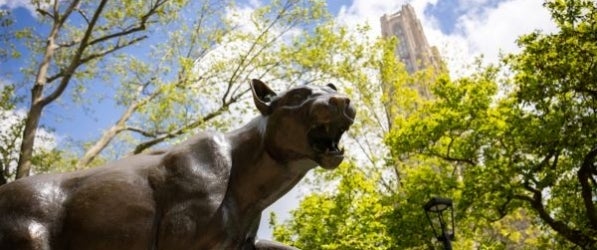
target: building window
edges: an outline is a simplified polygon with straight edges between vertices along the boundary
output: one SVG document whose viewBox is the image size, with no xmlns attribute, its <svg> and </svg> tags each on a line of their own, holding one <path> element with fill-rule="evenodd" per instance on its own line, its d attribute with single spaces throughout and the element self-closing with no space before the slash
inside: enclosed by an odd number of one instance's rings
<svg viewBox="0 0 597 250">
<path fill-rule="evenodd" d="M 402 57 L 407 57 L 408 55 L 408 53 L 405 42 L 403 41 L 399 41 L 398 47 L 399 53 Z"/>
<path fill-rule="evenodd" d="M 398 36 L 399 37 L 403 37 L 404 34 L 402 29 L 400 25 L 398 24 L 394 24 L 393 27 L 393 31 L 394 35 Z"/>
</svg>

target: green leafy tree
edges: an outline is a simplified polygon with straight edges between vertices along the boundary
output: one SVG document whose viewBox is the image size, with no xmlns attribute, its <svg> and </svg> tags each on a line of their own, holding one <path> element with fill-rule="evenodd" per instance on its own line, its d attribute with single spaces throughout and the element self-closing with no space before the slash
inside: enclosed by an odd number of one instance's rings
<svg viewBox="0 0 597 250">
<path fill-rule="evenodd" d="M 401 175 L 399 198 L 405 199 L 397 210 L 409 213 L 404 208 L 418 204 L 423 204 L 432 196 L 448 196 L 456 202 L 456 215 L 458 240 L 454 245 L 460 247 L 469 247 L 478 246 L 490 248 L 540 248 L 538 228 L 533 225 L 525 210 L 518 210 L 521 204 L 510 197 L 512 182 L 516 181 L 516 170 L 502 167 L 505 159 L 495 156 L 504 153 L 499 147 L 500 143 L 508 140 L 504 134 L 511 129 L 507 125 L 505 113 L 511 109 L 494 103 L 498 90 L 495 68 L 482 69 L 478 68 L 476 73 L 470 76 L 454 80 L 445 77 L 438 79 L 431 89 L 434 97 L 424 103 L 411 114 L 394 119 L 396 126 L 387 136 L 386 141 L 392 150 L 392 154 L 396 159 Z M 417 218 L 416 214 L 412 214 L 399 223 L 397 229 L 406 227 L 417 228 L 415 224 L 401 224 L 408 222 L 408 218 Z M 420 228 L 416 233 L 425 233 L 424 229 Z M 520 235 L 511 235 L 516 231 Z"/>
<path fill-rule="evenodd" d="M 42 37 L 35 34 L 31 35 L 27 42 L 31 47 L 32 52 L 39 56 L 33 71 L 24 73 L 32 77 L 30 103 L 25 122 L 19 156 L 16 178 L 21 178 L 29 175 L 31 168 L 31 163 L 36 134 L 44 108 L 58 99 L 69 85 L 76 79 L 90 78 L 97 69 L 96 65 L 103 58 L 115 52 L 139 42 L 148 37 L 142 33 L 153 23 L 166 21 L 173 16 L 184 2 L 180 1 L 159 0 L 153 1 L 128 1 L 110 2 L 106 0 L 98 1 L 88 1 L 74 0 L 72 1 L 32 1 L 40 18 L 42 23 L 47 24 L 49 31 Z"/>
<path fill-rule="evenodd" d="M 292 212 L 293 220 L 283 226 L 276 226 L 273 231 L 276 239 L 303 249 L 392 249 L 393 239 L 387 226 L 388 220 L 387 215 L 390 214 L 391 206 L 384 205 L 383 197 L 379 196 L 376 191 L 377 180 L 368 176 L 355 167 L 348 164 L 343 164 L 328 177 L 336 178 L 341 177 L 336 189 L 330 191 L 309 195 L 302 201 L 299 208 Z M 270 224 L 277 225 L 277 221 L 273 215 Z M 350 176 L 350 178 L 341 178 L 344 176 Z"/>
<path fill-rule="evenodd" d="M 453 82 L 440 80 L 434 90 L 436 99 L 412 116 L 402 120 L 388 136 L 388 143 L 396 156 L 407 155 L 436 160 L 437 167 L 452 169 L 452 173 L 444 176 L 458 184 L 442 188 L 444 193 L 450 193 L 456 198 L 461 221 L 465 222 L 464 230 L 476 230 L 477 225 L 487 224 L 495 228 L 489 236 L 496 236 L 497 223 L 520 216 L 528 218 L 509 230 L 531 229 L 535 226 L 552 229 L 546 233 L 528 232 L 523 235 L 510 232 L 497 234 L 501 246 L 517 239 L 526 247 L 550 247 L 591 249 L 595 247 L 595 214 L 596 181 L 595 161 L 597 140 L 592 128 L 595 124 L 595 60 L 597 53 L 595 40 L 596 4 L 592 1 L 549 1 L 545 3 L 560 30 L 553 34 L 532 33 L 521 37 L 518 41 L 523 50 L 520 54 L 508 56 L 505 61 L 514 76 L 503 84 L 503 93 L 498 93 L 493 69 L 483 72 L 473 84 L 460 80 Z M 475 244 L 487 244 L 483 240 Z"/>
<path fill-rule="evenodd" d="M 274 229 L 274 235 L 276 239 L 304 249 L 405 249 L 418 243 L 413 239 L 425 234 L 410 235 L 410 228 L 399 229 L 395 226 L 398 219 L 397 213 L 400 172 L 388 155 L 388 151 L 382 140 L 391 127 L 391 117 L 411 112 L 423 99 L 420 95 L 430 79 L 430 72 L 426 71 L 410 76 L 394 54 L 396 40 L 375 40 L 361 36 L 369 27 L 359 27 L 355 30 L 338 27 L 311 41 L 319 48 L 327 46 L 335 47 L 337 63 L 328 68 L 318 67 L 320 74 L 344 85 L 348 94 L 358 108 L 359 115 L 351 129 L 346 143 L 353 149 L 354 156 L 349 159 L 349 163 L 334 171 L 319 173 L 317 177 L 322 179 L 310 182 L 316 187 L 316 192 L 306 197 L 301 203 L 299 208 L 292 212 L 292 219 L 281 223 L 276 220 L 274 216 L 270 223 Z M 317 55 L 317 50 L 308 49 L 296 53 L 305 53 L 309 59 Z M 413 219 L 416 228 L 423 229 L 419 216 Z M 302 67 L 313 65 L 318 60 L 306 60 Z M 416 204 L 416 211 L 424 217 L 420 204 Z M 337 39 L 341 41 L 352 41 L 344 43 L 332 43 Z M 416 212 L 409 211 L 409 215 Z"/>
<path fill-rule="evenodd" d="M 23 110 L 16 110 L 16 104 L 20 102 L 20 97 L 15 95 L 15 85 L 8 83 L 2 83 L 0 91 L 0 119 L 2 122 L 0 125 L 0 185 L 4 184 L 15 179 L 16 171 L 16 167 L 18 160 L 19 153 L 18 149 L 20 144 L 25 122 L 25 116 Z M 56 139 L 51 131 L 42 127 L 36 135 L 37 144 L 33 150 L 32 165 L 36 167 L 36 172 L 45 172 L 49 166 L 65 166 L 59 162 L 70 158 L 65 153 L 56 147 Z"/>
<path fill-rule="evenodd" d="M 273 218 L 271 222 L 276 239 L 308 249 L 344 249 L 353 247 L 364 249 L 433 249 L 439 245 L 433 238 L 422 207 L 432 196 L 448 196 L 456 201 L 457 229 L 458 241 L 454 243 L 455 248 L 518 249 L 547 249 L 550 245 L 541 238 L 554 235 L 543 234 L 530 213 L 520 202 L 512 201 L 491 189 L 497 186 L 504 191 L 509 185 L 498 186 L 509 182 L 513 177 L 498 175 L 504 171 L 483 164 L 478 148 L 492 152 L 496 139 L 508 129 L 502 113 L 509 109 L 495 103 L 498 93 L 497 68 L 479 68 L 470 76 L 452 80 L 443 72 L 428 70 L 409 75 L 394 54 L 395 41 L 381 41 L 374 46 L 361 47 L 356 44 L 337 48 L 361 53 L 357 60 L 345 60 L 350 66 L 341 71 L 329 69 L 326 73 L 348 81 L 348 93 L 359 108 L 359 118 L 351 130 L 350 146 L 360 151 L 361 157 L 352 159 L 351 167 L 356 169 L 321 174 L 327 181 L 315 183 L 319 188 L 316 193 L 308 196 L 292 214 L 291 220 L 281 223 Z M 366 184 L 346 186 L 363 176 Z M 362 229 L 353 227 L 350 221 L 359 221 Z M 361 198 L 375 203 L 375 205 L 361 202 Z M 384 137 L 389 150 L 381 143 Z M 349 196 L 351 202 L 343 202 Z M 372 242 L 382 242 L 378 246 Z M 342 35 L 341 31 L 333 35 Z M 350 241 L 345 239 L 349 235 Z"/>
<path fill-rule="evenodd" d="M 120 117 L 96 142 L 91 144 L 77 164 L 78 169 L 87 166 L 107 147 L 117 138 L 119 142 L 126 141 L 125 150 L 136 154 L 161 143 L 171 143 L 198 129 L 209 127 L 224 129 L 230 124 L 235 124 L 247 111 L 248 78 L 260 78 L 287 86 L 297 81 L 289 75 L 277 75 L 272 71 L 290 67 L 295 57 L 287 55 L 288 61 L 280 61 L 284 56 L 281 48 L 287 48 L 293 32 L 309 32 L 309 26 L 318 26 L 330 17 L 321 1 L 290 1 L 275 1 L 252 10 L 224 1 L 201 1 L 191 3 L 188 9 L 179 14 L 180 18 L 162 29 L 177 30 L 169 33 L 168 42 L 154 47 L 148 57 L 156 59 L 146 63 L 143 58 L 129 56 L 117 58 L 115 64 L 121 80 L 116 91 L 117 104 L 125 110 Z M 305 46 L 301 42 L 291 45 L 297 47 Z M 307 76 L 300 81 L 312 81 Z"/>
<path fill-rule="evenodd" d="M 12 29 L 12 25 L 14 24 L 14 21 L 9 10 L 0 9 L 0 45 L 2 45 L 0 48 L 0 62 L 7 60 L 7 58 L 14 54 L 14 46 L 11 42 L 14 38 L 15 35 Z"/>
<path fill-rule="evenodd" d="M 595 207 L 597 203 L 597 167 L 597 134 L 593 128 L 597 123 L 597 45 L 595 41 L 597 30 L 597 4 L 593 1 L 548 1 L 545 5 L 550 11 L 559 31 L 554 34 L 543 34 L 535 32 L 520 38 L 518 42 L 524 50 L 521 54 L 508 57 L 507 62 L 516 73 L 513 81 L 514 93 L 514 113 L 508 122 L 526 126 L 512 130 L 518 149 L 512 153 L 523 159 L 516 159 L 521 168 L 523 194 L 516 194 L 513 198 L 526 202 L 543 222 L 568 241 L 582 248 L 589 248 L 597 246 L 597 211 Z"/>
<path fill-rule="evenodd" d="M 418 80 L 392 75 L 398 69 L 389 60 L 372 60 L 373 64 L 390 66 L 379 71 L 384 83 L 393 83 L 383 91 L 392 95 L 376 97 L 373 85 L 358 90 L 385 103 L 390 131 L 385 138 L 393 157 L 373 166 L 383 170 L 363 171 L 375 184 L 365 186 L 353 185 L 354 191 L 343 188 L 356 176 L 354 172 L 332 179 L 331 186 L 338 190 L 310 195 L 293 214 L 293 219 L 281 225 L 273 221 L 276 238 L 314 249 L 332 248 L 343 242 L 343 235 L 333 234 L 343 228 L 343 222 L 366 216 L 349 213 L 362 206 L 357 202 L 350 205 L 351 209 L 337 209 L 329 200 L 342 204 L 342 197 L 356 197 L 350 193 L 373 194 L 386 213 L 381 217 L 383 231 L 394 237 L 384 246 L 365 246 L 365 248 L 428 249 L 434 248 L 420 207 L 432 196 L 438 195 L 452 197 L 456 203 L 457 241 L 453 243 L 458 248 L 509 249 L 537 249 L 570 248 L 593 249 L 595 245 L 595 198 L 596 182 L 595 159 L 597 152 L 594 132 L 595 114 L 596 30 L 596 4 L 592 1 L 549 1 L 545 3 L 560 30 L 552 34 L 534 32 L 518 39 L 523 52 L 507 57 L 503 66 L 509 73 L 503 82 L 499 76 L 500 68 L 479 68 L 470 76 L 453 80 L 441 75 L 430 86 L 431 98 L 424 98 L 408 86 Z M 372 102 L 363 102 L 367 111 L 366 120 L 379 115 L 370 111 L 380 110 L 379 105 L 371 106 Z M 354 237 L 364 240 L 376 234 L 361 229 L 362 234 Z M 356 127 L 359 132 L 370 132 L 371 127 Z M 358 169 L 373 169 L 358 165 Z"/>
</svg>

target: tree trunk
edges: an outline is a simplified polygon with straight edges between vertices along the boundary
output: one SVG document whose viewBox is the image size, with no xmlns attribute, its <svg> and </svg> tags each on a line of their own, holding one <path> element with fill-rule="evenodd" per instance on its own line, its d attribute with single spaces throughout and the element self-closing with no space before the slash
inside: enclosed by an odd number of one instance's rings
<svg viewBox="0 0 597 250">
<path fill-rule="evenodd" d="M 82 158 L 77 162 L 76 167 L 77 170 L 81 169 L 89 165 L 95 158 L 112 140 L 118 133 L 121 129 L 116 125 L 111 127 L 108 131 L 106 131 L 98 141 L 91 147 L 87 150 Z"/>
<path fill-rule="evenodd" d="M 31 105 L 26 118 L 24 131 L 23 132 L 22 140 L 17 167 L 16 175 L 15 179 L 17 179 L 29 176 L 31 168 L 31 162 L 37 129 L 44 105 L 42 102 L 44 87 L 47 81 L 47 74 L 50 63 L 56 47 L 55 41 L 59 28 L 59 23 L 55 22 L 49 35 L 47 41 L 46 49 L 36 77 L 36 81 L 34 87 L 32 88 Z"/>
<path fill-rule="evenodd" d="M 17 179 L 29 176 L 31 168 L 31 162 L 37 129 L 42 112 L 43 106 L 39 102 L 33 101 L 29 111 L 26 119 L 25 128 L 23 133 L 21 146 L 19 156 L 19 160 L 17 166 L 17 170 L 15 179 Z M 43 87 L 39 86 L 40 89 L 43 89 Z M 39 92 L 41 96 L 41 90 Z M 31 98 L 34 100 L 37 98 Z M 36 92 L 35 90 L 32 92 Z"/>
</svg>

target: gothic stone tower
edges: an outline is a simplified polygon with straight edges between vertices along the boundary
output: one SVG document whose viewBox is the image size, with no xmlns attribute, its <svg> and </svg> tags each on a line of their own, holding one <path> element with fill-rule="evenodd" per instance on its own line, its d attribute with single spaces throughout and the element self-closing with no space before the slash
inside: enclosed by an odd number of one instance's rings
<svg viewBox="0 0 597 250">
<path fill-rule="evenodd" d="M 395 51 L 396 55 L 405 65 L 408 72 L 413 73 L 426 67 L 440 68 L 440 59 L 438 51 L 436 47 L 431 47 L 428 43 L 422 27 L 415 14 L 414 10 L 410 4 L 402 5 L 402 9 L 396 13 L 389 15 L 385 14 L 380 18 L 381 24 L 382 36 L 387 37 L 396 36 L 399 42 Z"/>
</svg>

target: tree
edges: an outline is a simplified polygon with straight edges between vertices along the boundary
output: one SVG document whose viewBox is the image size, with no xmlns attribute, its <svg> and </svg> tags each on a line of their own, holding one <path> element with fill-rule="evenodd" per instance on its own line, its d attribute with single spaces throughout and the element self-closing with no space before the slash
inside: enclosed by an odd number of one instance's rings
<svg viewBox="0 0 597 250">
<path fill-rule="evenodd" d="M 390 147 L 402 174 L 399 196 L 408 201 L 401 206 L 406 209 L 413 204 L 423 204 L 432 196 L 448 196 L 454 200 L 458 233 L 458 241 L 454 244 L 460 247 L 469 246 L 531 248 L 543 248 L 538 239 L 541 235 L 526 211 L 518 201 L 513 201 L 510 196 L 517 174 L 515 169 L 503 167 L 503 163 L 509 161 L 495 156 L 508 153 L 499 147 L 500 143 L 511 140 L 505 134 L 512 128 L 507 125 L 505 114 L 511 109 L 493 102 L 498 93 L 498 84 L 496 80 L 497 68 L 490 67 L 486 69 L 478 68 L 476 73 L 470 76 L 454 80 L 447 78 L 439 78 L 432 88 L 434 98 L 425 102 L 411 114 L 395 119 L 396 127 L 386 136 L 386 141 Z M 416 218 L 416 215 L 410 215 L 405 218 Z M 399 207 L 398 211 L 409 212 Z"/>
<path fill-rule="evenodd" d="M 423 235 L 428 234 L 420 206 L 432 196 L 437 195 L 452 197 L 456 203 L 458 248 L 498 248 L 535 249 L 570 248 L 593 249 L 597 240 L 594 222 L 597 184 L 595 127 L 596 59 L 595 29 L 596 7 L 594 1 L 549 1 L 545 3 L 560 30 L 553 34 L 543 34 L 538 31 L 522 37 L 518 40 L 523 52 L 505 57 L 502 67 L 477 68 L 475 73 L 470 76 L 452 80 L 446 76 L 437 77 L 431 86 L 432 98 L 426 99 L 407 94 L 409 88 L 399 88 L 417 81 L 389 77 L 399 83 L 393 91 L 407 91 L 398 96 L 409 100 L 389 108 L 391 127 L 385 141 L 391 151 L 392 158 L 375 167 L 393 171 L 376 171 L 383 178 L 375 178 L 376 201 L 383 206 L 389 206 L 391 213 L 381 216 L 384 226 L 377 232 L 385 232 L 394 237 L 390 244 L 399 249 L 429 249 L 434 245 Z M 305 199 L 290 221 L 280 224 L 274 223 L 276 238 L 319 249 L 339 242 L 325 236 L 342 229 L 342 223 L 320 224 L 330 218 L 340 221 L 366 217 L 346 212 L 351 210 L 331 209 L 326 201 L 339 199 L 353 193 L 372 193 L 370 188 L 354 186 L 357 190 L 346 191 L 342 185 L 356 174 L 352 173 L 334 179 L 330 186 L 340 183 L 336 192 L 314 194 Z M 320 241 L 318 246 L 306 241 L 303 234 Z M 370 232 L 360 230 L 364 235 L 353 237 L 366 240 Z M 508 73 L 504 79 L 498 74 L 507 68 Z M 355 202 L 348 206 L 355 208 L 363 206 Z M 317 207 L 310 204 L 316 201 L 325 206 Z M 369 112 L 366 119 L 377 116 Z M 382 72 L 392 72 L 391 66 Z M 359 169 L 372 169 L 358 165 Z"/>
<path fill-rule="evenodd" d="M 300 207 L 292 212 L 293 220 L 283 226 L 279 225 L 274 216 L 270 218 L 270 224 L 274 225 L 274 235 L 277 240 L 290 244 L 302 249 L 393 249 L 394 243 L 387 226 L 391 209 L 391 206 L 384 205 L 384 201 L 376 192 L 377 180 L 366 175 L 357 168 L 349 163 L 340 166 L 332 175 L 339 176 L 350 176 L 350 178 L 341 178 L 335 190 L 317 194 L 309 195 L 301 202 Z"/>
<path fill-rule="evenodd" d="M 7 10 L 1 9 L 0 12 L 0 45 L 2 45 L 0 48 L 0 62 L 6 60 L 13 53 L 14 45 L 10 44 L 10 42 L 14 37 L 14 33 L 11 29 L 11 27 L 14 23 L 14 21 L 11 17 L 11 13 Z"/>
<path fill-rule="evenodd" d="M 41 19 L 49 24 L 50 28 L 46 37 L 32 43 L 44 44 L 32 50 L 39 50 L 41 57 L 37 65 L 37 71 L 33 73 L 34 79 L 31 89 L 31 100 L 25 123 L 17 168 L 16 178 L 21 178 L 29 175 L 36 133 L 43 109 L 61 96 L 74 77 L 83 77 L 87 74 L 92 74 L 95 64 L 104 57 L 147 38 L 147 35 L 137 35 L 145 30 L 150 24 L 169 18 L 184 3 L 180 1 L 159 0 L 147 2 L 122 1 L 109 3 L 105 0 L 97 2 L 75 0 L 67 2 L 55 1 L 49 4 L 41 1 L 33 1 Z M 72 22 L 82 25 L 68 25 Z M 73 21 L 78 19 L 82 22 Z"/>
<path fill-rule="evenodd" d="M 17 148 L 18 139 L 22 133 L 23 123 L 19 117 L 13 113 L 15 100 L 14 99 L 14 86 L 10 85 L 2 86 L 0 100 L 0 118 L 3 122 L 0 131 L 0 185 L 5 184 L 11 176 L 11 167 L 13 167 L 18 159 L 18 151 L 14 150 Z"/>
<path fill-rule="evenodd" d="M 275 1 L 246 13 L 232 2 L 207 0 L 193 3 L 180 14 L 180 18 L 163 29 L 173 30 L 164 44 L 155 46 L 148 57 L 155 58 L 147 63 L 144 59 L 129 56 L 117 58 L 114 63 L 120 76 L 120 84 L 117 91 L 117 103 L 124 111 L 114 125 L 107 129 L 99 139 L 89 147 L 77 164 L 77 168 L 88 166 L 114 139 L 130 131 L 135 136 L 127 148 L 133 154 L 140 153 L 157 144 L 174 140 L 198 129 L 212 126 L 221 129 L 240 120 L 248 106 L 245 97 L 249 90 L 246 82 L 251 78 L 264 78 L 269 81 L 282 82 L 287 86 L 295 81 L 292 74 L 278 75 L 271 73 L 279 68 L 291 67 L 293 56 L 288 54 L 287 61 L 280 61 L 281 55 L 280 48 L 287 47 L 286 43 L 293 31 L 310 32 L 307 26 L 316 26 L 330 18 L 320 1 Z M 301 47 L 301 43 L 291 45 Z M 303 81 L 311 81 L 304 77 Z"/>
<path fill-rule="evenodd" d="M 21 100 L 15 94 L 15 85 L 8 83 L 3 83 L 0 86 L 0 119 L 2 122 L 0 125 L 0 186 L 14 179 L 16 172 L 16 167 L 18 159 L 18 148 L 20 144 L 25 122 L 25 114 L 20 110 L 15 109 L 16 105 Z M 32 165 L 40 167 L 36 172 L 42 172 L 50 166 L 63 166 L 59 162 L 68 159 L 65 153 L 56 148 L 56 139 L 53 133 L 42 126 L 36 134 L 37 143 L 33 150 Z"/>
<path fill-rule="evenodd" d="M 595 40 L 596 4 L 592 1 L 548 1 L 545 5 L 551 12 L 553 18 L 560 30 L 554 34 L 544 34 L 536 32 L 521 37 L 518 41 L 523 50 L 520 54 L 510 55 L 504 61 L 514 76 L 503 83 L 502 93 L 498 93 L 491 68 L 475 85 L 458 80 L 456 86 L 447 81 L 440 81 L 434 92 L 438 99 L 412 117 L 402 120 L 395 130 L 388 135 L 388 142 L 395 155 L 413 155 L 439 161 L 438 166 L 452 169 L 453 173 L 447 177 L 462 181 L 462 187 L 450 187 L 461 194 L 456 195 L 459 213 L 474 218 L 480 218 L 487 222 L 496 222 L 517 212 L 533 218 L 530 222 L 554 231 L 538 236 L 547 238 L 547 245 L 569 248 L 573 246 L 584 249 L 593 249 L 596 243 L 595 218 L 596 177 L 595 164 L 597 140 L 592 128 L 596 125 L 595 79 L 597 51 Z"/>
<path fill-rule="evenodd" d="M 472 132 L 474 128 L 495 126 L 494 117 L 483 115 L 490 106 L 498 88 L 495 79 L 495 68 L 452 81 L 445 75 L 436 76 L 437 81 L 430 86 L 434 98 L 419 96 L 419 88 L 413 88 L 411 82 L 417 79 L 424 80 L 426 74 L 404 78 L 393 82 L 394 90 L 402 99 L 396 103 L 400 112 L 394 113 L 393 126 L 386 138 L 395 159 L 387 158 L 384 164 L 366 165 L 352 165 L 350 171 L 342 170 L 324 174 L 328 181 L 324 184 L 327 188 L 306 197 L 293 215 L 291 220 L 281 224 L 272 220 L 276 239 L 310 249 L 345 249 L 347 245 L 340 245 L 344 236 L 338 232 L 359 232 L 347 234 L 353 242 L 370 242 L 380 234 L 388 238 L 380 245 L 367 245 L 364 249 L 431 249 L 438 244 L 434 241 L 422 207 L 432 196 L 448 196 L 456 201 L 457 229 L 458 241 L 454 243 L 456 248 L 471 248 L 475 247 L 533 249 L 544 247 L 539 239 L 541 231 L 530 222 L 524 210 L 513 210 L 507 215 L 498 215 L 493 210 L 497 204 L 495 197 L 486 195 L 483 181 L 494 181 L 495 171 L 465 171 L 466 160 L 458 155 L 443 155 L 447 148 L 460 148 L 474 141 L 465 135 Z M 394 71 L 389 68 L 379 72 L 396 72 L 404 67 L 391 63 L 392 57 L 386 57 L 384 65 L 394 65 Z M 481 118 L 465 127 L 463 118 L 478 114 Z M 342 186 L 360 179 L 364 175 L 367 185 L 353 185 L 349 188 Z M 359 221 L 363 229 L 355 230 L 346 221 Z M 475 203 L 474 207 L 465 203 L 478 197 L 487 197 L 482 202 Z M 327 202 L 343 204 L 340 208 L 321 205 Z M 453 131 L 452 135 L 437 139 L 446 130 Z M 431 139 L 435 143 L 428 148 L 424 147 Z M 340 203 L 345 197 L 350 197 L 349 202 Z M 305 239 L 319 239 L 314 242 Z M 328 222 L 327 218 L 335 218 Z M 359 201 L 366 198 L 367 202 Z"/>
<path fill-rule="evenodd" d="M 222 129 L 243 119 L 248 111 L 246 80 L 252 78 L 261 78 L 283 87 L 300 82 L 321 81 L 316 74 L 308 74 L 309 69 L 292 70 L 302 58 L 292 52 L 312 45 L 300 38 L 300 34 L 310 34 L 331 19 L 322 1 L 298 0 L 274 1 L 253 10 L 246 6 L 236 6 L 235 1 L 220 1 L 206 0 L 192 3 L 163 1 L 148 3 L 128 3 L 99 5 L 95 3 L 55 3 L 54 7 L 36 2 L 41 19 L 57 30 L 49 35 L 57 46 L 38 46 L 42 36 L 32 30 L 23 37 L 34 55 L 44 54 L 48 50 L 53 53 L 46 65 L 48 70 L 45 84 L 33 86 L 41 90 L 31 94 L 50 92 L 37 102 L 33 102 L 26 120 L 39 123 L 39 116 L 35 114 L 68 91 L 72 94 L 71 98 L 63 99 L 65 103 L 73 102 L 92 112 L 98 108 L 95 95 L 86 90 L 104 84 L 101 88 L 122 112 L 97 140 L 84 143 L 82 156 L 75 164 L 77 169 L 97 165 L 114 158 L 104 151 L 108 148 L 118 152 L 116 158 L 124 153 L 137 154 L 157 145 L 176 142 L 193 131 L 208 127 Z M 24 75 L 36 77 L 42 73 L 25 68 Z M 67 148 L 69 157 L 78 155 L 79 147 Z M 321 58 L 334 56 L 332 52 L 320 49 Z M 130 10 L 148 8 L 144 15 Z M 94 27 L 90 15 L 94 13 L 98 24 Z M 26 161 L 27 150 L 21 150 L 22 161 Z M 152 38 L 153 34 L 168 34 L 163 38 Z M 42 170 L 53 170 L 43 166 L 34 166 Z M 81 40 L 87 35 L 90 45 Z M 30 141 L 24 141 L 23 146 L 31 145 Z"/>
<path fill-rule="evenodd" d="M 348 163 L 334 171 L 317 173 L 318 181 L 310 180 L 316 191 L 304 198 L 299 208 L 292 212 L 292 219 L 281 223 L 273 217 L 270 222 L 276 239 L 304 249 L 405 249 L 421 242 L 414 239 L 425 234 L 412 234 L 411 228 L 395 226 L 398 216 L 397 209 L 406 208 L 398 196 L 401 171 L 387 154 L 388 150 L 383 144 L 383 138 L 390 128 L 391 117 L 410 113 L 422 100 L 419 90 L 424 89 L 431 79 L 428 70 L 409 77 L 403 64 L 397 61 L 394 52 L 396 40 L 377 40 L 361 36 L 369 27 L 359 27 L 354 30 L 336 26 L 329 34 L 317 36 L 318 40 L 313 40 L 317 48 L 329 46 L 335 47 L 337 64 L 333 67 L 325 68 L 318 67 L 323 75 L 329 77 L 335 82 L 341 82 L 354 103 L 359 109 L 355 124 L 350 128 L 349 138 L 345 138 L 354 155 L 348 159 Z M 420 222 L 424 216 L 420 204 L 413 204 L 423 217 L 412 217 L 415 232 L 425 227 Z M 317 55 L 316 50 L 300 51 L 306 54 L 309 62 L 319 62 L 308 57 Z M 339 41 L 352 41 L 344 43 L 332 43 L 337 37 Z M 423 239 L 423 245 L 432 242 Z M 414 213 L 411 204 L 409 214 Z"/>
<path fill-rule="evenodd" d="M 410 76 L 394 55 L 395 41 L 381 41 L 367 50 L 353 44 L 348 50 L 361 52 L 362 56 L 355 60 L 346 60 L 350 66 L 342 71 L 327 71 L 339 79 L 350 79 L 349 94 L 360 110 L 357 122 L 351 129 L 351 143 L 366 159 L 351 158 L 351 170 L 320 174 L 328 181 L 314 184 L 321 188 L 305 198 L 298 209 L 292 212 L 292 219 L 285 222 L 271 221 L 276 239 L 308 249 L 343 249 L 353 247 L 371 249 L 432 249 L 435 244 L 421 206 L 433 196 L 448 196 L 456 201 L 458 240 L 454 246 L 458 248 L 472 248 L 476 247 L 529 249 L 548 248 L 540 239 L 544 236 L 523 207 L 503 207 L 503 197 L 492 191 L 486 182 L 501 181 L 494 185 L 505 183 L 510 177 L 495 177 L 498 170 L 490 167 L 477 167 L 478 155 L 474 148 L 487 148 L 504 128 L 500 110 L 494 103 L 498 91 L 497 68 L 477 68 L 476 74 L 452 80 L 443 72 L 423 71 Z M 379 144 L 385 136 L 388 149 Z M 359 245 L 376 242 L 371 239 L 378 239 L 383 244 Z M 351 225 L 351 221 L 358 221 L 361 228 Z M 355 184 L 364 175 L 365 183 Z M 343 40 L 351 40 L 349 35 Z"/>
<path fill-rule="evenodd" d="M 521 169 L 523 194 L 515 194 L 513 198 L 526 202 L 543 222 L 568 241 L 582 248 L 588 249 L 597 245 L 597 210 L 595 210 L 597 193 L 597 134 L 593 128 L 597 123 L 597 45 L 595 41 L 597 30 L 597 4 L 593 1 L 549 1 L 545 5 L 550 11 L 559 31 L 555 34 L 543 34 L 535 32 L 520 38 L 518 44 L 525 49 L 521 54 L 510 57 L 506 60 L 516 73 L 513 83 L 515 88 L 513 114 L 509 122 L 527 126 L 514 130 L 512 136 L 518 139 L 514 145 L 521 148 L 513 153 L 524 159 L 517 159 L 517 163 L 526 167 Z"/>
</svg>

